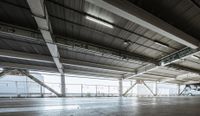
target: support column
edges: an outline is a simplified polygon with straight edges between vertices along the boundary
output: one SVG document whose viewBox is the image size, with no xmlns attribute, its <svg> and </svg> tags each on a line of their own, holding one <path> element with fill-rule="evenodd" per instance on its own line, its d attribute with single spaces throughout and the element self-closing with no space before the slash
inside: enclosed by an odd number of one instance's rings
<svg viewBox="0 0 200 116">
<path fill-rule="evenodd" d="M 110 95 L 110 86 L 108 86 L 108 98 Z"/>
<path fill-rule="evenodd" d="M 130 84 L 131 87 L 133 85 L 133 81 L 131 79 Z M 131 97 L 133 95 L 133 91 L 131 89 Z"/>
<path fill-rule="evenodd" d="M 155 96 L 159 95 L 158 94 L 158 85 L 157 87 L 158 82 L 156 80 L 155 85 Z"/>
<path fill-rule="evenodd" d="M 83 97 L 83 84 L 81 84 L 81 97 Z"/>
<path fill-rule="evenodd" d="M 96 92 L 96 98 L 98 95 L 98 86 L 97 85 L 95 86 Z"/>
<path fill-rule="evenodd" d="M 65 75 L 61 75 L 61 91 L 62 97 L 65 97 L 66 96 L 66 92 L 65 79 Z"/>
<path fill-rule="evenodd" d="M 41 84 L 40 87 L 40 93 L 41 97 L 45 97 L 43 95 L 43 90 Z"/>
<path fill-rule="evenodd" d="M 18 83 L 19 82 L 15 81 L 16 87 L 16 94 L 18 98 L 20 96 L 18 92 Z"/>
<path fill-rule="evenodd" d="M 178 97 L 180 94 L 180 84 L 178 84 Z"/>
<path fill-rule="evenodd" d="M 123 78 L 119 79 L 119 97 L 122 97 L 123 95 L 123 82 L 122 84 L 123 79 L 121 79 Z"/>
</svg>

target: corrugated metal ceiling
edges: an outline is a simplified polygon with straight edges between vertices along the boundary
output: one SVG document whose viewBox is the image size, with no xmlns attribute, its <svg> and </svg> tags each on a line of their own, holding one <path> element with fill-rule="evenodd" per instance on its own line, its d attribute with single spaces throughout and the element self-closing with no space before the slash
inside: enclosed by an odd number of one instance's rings
<svg viewBox="0 0 200 116">
<path fill-rule="evenodd" d="M 37 29 L 37 24 L 35 22 L 34 18 L 33 18 L 31 13 L 29 9 L 29 7 L 26 1 L 27 0 L 1 0 L 0 3 L 0 21 L 15 25 L 21 26 L 33 29 Z"/>
<path fill-rule="evenodd" d="M 155 58 L 159 58 L 166 55 L 171 53 L 183 47 L 182 45 L 176 42 L 162 36 L 156 33 L 142 27 L 132 22 L 126 20 L 122 18 L 100 8 L 86 2 L 82 1 L 73 1 L 64 2 L 66 1 L 61 1 L 47 0 L 47 6 L 50 16 L 54 33 L 60 35 L 93 43 L 100 45 L 111 47 L 116 49 L 127 50 L 136 53 L 145 55 L 149 57 Z M 93 22 L 87 20 L 85 17 L 88 13 L 90 16 L 92 12 L 95 17 L 111 20 L 114 25 L 118 25 L 111 29 Z M 155 44 L 152 40 L 158 40 L 165 43 L 169 44 L 171 48 L 166 48 Z M 132 40 L 133 44 L 129 46 L 124 46 L 124 40 Z M 140 35 L 145 36 L 145 38 L 137 35 L 136 34 Z"/>
<path fill-rule="evenodd" d="M 46 3 L 54 35 L 58 35 L 66 37 L 70 37 L 79 40 L 94 44 L 125 51 L 140 54 L 152 58 L 158 59 L 180 49 L 184 47 L 184 46 L 172 40 L 152 31 L 142 27 L 134 23 L 89 3 L 88 3 L 83 0 L 48 0 L 44 3 Z M 25 0 L 0 0 L 0 7 L 1 8 L 0 15 L 0 21 L 3 22 L 32 29 L 36 31 L 38 28 L 27 4 Z M 79 60 L 119 67 L 129 68 L 133 70 L 142 66 L 146 65 L 147 63 L 132 60 L 118 59 L 109 58 L 104 56 L 97 56 L 93 54 L 84 53 L 78 50 L 70 50 L 59 46 L 59 50 L 61 58 L 66 58 Z M 44 41 L 40 38 L 35 41 L 10 35 L 0 34 L 0 49 L 4 49 L 50 56 L 49 51 L 46 46 Z M 188 15 L 197 7 L 190 4 L 187 6 L 185 0 L 182 2 L 178 0 L 172 1 L 164 1 L 160 2 L 157 0 L 155 2 L 166 6 L 163 8 L 172 8 L 176 3 L 176 7 L 174 9 L 170 9 L 170 12 L 175 12 L 175 14 L 179 16 L 181 12 L 184 18 L 186 17 L 189 22 L 189 29 L 193 30 L 194 32 L 186 31 L 196 37 L 200 35 L 196 33 L 198 29 L 198 24 L 194 26 L 194 24 L 197 20 L 199 16 L 196 14 L 197 18 L 193 16 L 199 11 L 195 11 L 194 14 Z M 187 73 L 189 72 L 166 68 L 160 68 L 153 71 L 151 71 L 141 76 L 140 75 L 140 79 L 147 79 L 153 80 L 162 79 L 166 77 L 175 77 L 181 74 Z M 114 28 L 112 29 L 106 27 L 90 21 L 86 20 L 85 15 L 92 15 L 98 19 L 107 21 L 113 24 Z M 9 62 L 27 64 L 42 65 L 51 67 L 55 67 L 55 64 L 41 64 L 41 63 L 5 58 L 0 58 L 0 61 L 5 62 Z M 199 64 L 200 62 L 189 58 L 183 62 L 179 62 L 180 65 L 188 66 L 193 68 L 200 69 Z M 94 70 L 83 68 L 71 66 L 65 66 L 66 69 L 69 69 L 91 71 L 99 73 L 106 73 L 105 71 L 99 70 Z M 138 0 L 133 3 L 143 7 L 147 5 L 145 0 Z M 155 44 L 154 39 L 167 44 L 171 47 L 163 47 Z M 172 22 L 172 24 L 175 23 L 179 26 L 184 29 L 186 25 L 180 25 L 187 20 L 182 20 L 179 22 Z M 129 45 L 124 45 L 124 40 L 129 40 L 133 43 Z M 184 10 L 180 8 L 181 6 L 188 7 L 188 10 Z M 120 76 L 122 73 L 119 73 Z M 158 16 L 162 18 L 162 16 Z M 177 11 L 182 10 L 184 11 Z"/>
<path fill-rule="evenodd" d="M 199 22 L 200 18 L 200 4 L 199 0 L 128 0 L 131 2 L 146 10 L 156 16 L 167 22 L 172 25 L 197 38 L 198 40 L 200 37 L 200 26 Z M 163 10 L 160 10 L 161 9 Z"/>
<path fill-rule="evenodd" d="M 4 33 L 0 33 L 0 48 L 3 49 L 17 51 L 29 53 L 45 55 L 50 55 L 49 51 L 43 40 L 39 39 L 32 39 L 24 37 L 18 36 L 13 35 Z"/>
</svg>

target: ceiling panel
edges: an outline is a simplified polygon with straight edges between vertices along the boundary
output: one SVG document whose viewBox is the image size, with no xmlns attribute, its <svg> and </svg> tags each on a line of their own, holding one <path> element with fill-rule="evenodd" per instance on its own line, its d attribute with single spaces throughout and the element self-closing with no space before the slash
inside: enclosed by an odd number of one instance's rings
<svg viewBox="0 0 200 116">
<path fill-rule="evenodd" d="M 27 0 L 1 0 L 0 3 L 0 21 L 3 22 L 11 24 L 25 27 L 33 29 L 37 29 L 37 24 L 35 22 L 34 18 L 33 18 L 28 6 L 27 2 L 25 1 Z"/>
<path fill-rule="evenodd" d="M 155 0 L 151 1 L 145 0 L 128 0 L 149 12 L 165 21 L 170 24 L 176 27 L 193 36 L 197 38 L 198 40 L 200 37 L 200 32 L 199 34 L 200 28 L 200 24 L 198 23 L 200 19 L 200 5 L 199 0 L 172 0 L 174 1 L 166 0 Z"/>
<path fill-rule="evenodd" d="M 9 36 L 9 34 L 7 37 L 3 36 L 3 38 L 0 34 L 0 49 L 3 49 L 10 50 L 23 52 L 37 54 L 46 55 L 50 55 L 49 51 L 45 44 L 38 41 L 35 41 L 35 42 L 31 40 L 32 41 L 24 40 L 21 41 L 17 39 L 13 36 Z M 16 39 L 13 39 L 14 38 Z"/>
<path fill-rule="evenodd" d="M 109 12 L 103 9 L 89 3 L 82 1 L 79 2 L 70 0 L 67 2 L 62 1 L 48 0 L 47 5 L 54 33 L 60 35 L 66 36 L 85 41 L 117 49 L 125 50 L 144 55 L 150 57 L 155 58 L 159 58 L 175 51 L 184 47 L 176 42 L 173 42 L 178 46 L 169 44 L 170 48 L 164 48 L 160 46 L 153 44 L 154 40 L 158 40 L 162 39 L 163 42 L 167 42 L 172 41 L 156 33 L 138 25 L 123 18 Z M 88 20 L 85 17 L 87 14 L 95 16 L 95 17 L 103 19 L 115 25 L 113 29 L 111 29 L 96 23 Z M 133 42 L 130 46 L 124 46 L 124 40 L 129 40 Z M 135 35 L 135 33 L 145 36 L 146 38 Z M 149 52 L 143 52 L 147 50 Z M 172 49 L 175 47 L 177 49 Z M 153 52 L 153 54 L 150 53 Z"/>
</svg>

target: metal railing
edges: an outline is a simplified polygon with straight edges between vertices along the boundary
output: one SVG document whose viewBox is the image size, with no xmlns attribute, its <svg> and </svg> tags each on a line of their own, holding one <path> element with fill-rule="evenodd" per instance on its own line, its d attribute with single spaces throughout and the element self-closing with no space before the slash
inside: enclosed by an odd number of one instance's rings
<svg viewBox="0 0 200 116">
<path fill-rule="evenodd" d="M 0 81 L 0 97 L 45 97 L 43 96 L 48 97 L 55 96 L 55 95 L 37 83 L 36 83 L 32 81 Z M 104 97 L 118 96 L 118 86 L 104 85 L 77 84 L 66 84 L 66 96 L 73 97 Z M 59 83 L 45 83 L 53 89 L 60 93 L 61 90 L 61 84 Z"/>
<path fill-rule="evenodd" d="M 32 81 L 0 81 L 0 97 L 55 97 L 56 95 L 52 93 L 37 83 L 36 83 Z M 66 96 L 69 97 L 108 97 L 119 96 L 119 86 L 107 85 L 101 85 L 83 84 L 66 84 Z M 167 88 L 160 86 L 159 85 L 161 84 L 158 84 L 158 96 L 176 96 L 177 94 L 177 89 L 175 88 Z M 138 96 L 136 97 L 145 96 L 152 96 L 151 94 L 143 90 L 144 88 L 145 87 L 141 88 L 143 92 L 141 95 L 141 90 L 140 90 L 132 91 L 128 93 L 128 96 Z M 61 84 L 59 83 L 44 83 L 48 85 L 48 86 L 60 93 L 61 89 Z M 123 86 L 123 89 L 126 90 L 130 87 L 128 86 Z"/>
<path fill-rule="evenodd" d="M 66 96 L 75 96 L 90 97 L 106 96 L 108 97 L 111 96 L 118 96 L 119 93 L 118 92 L 119 87 L 118 86 L 104 85 L 97 85 L 81 84 L 66 84 Z"/>
</svg>

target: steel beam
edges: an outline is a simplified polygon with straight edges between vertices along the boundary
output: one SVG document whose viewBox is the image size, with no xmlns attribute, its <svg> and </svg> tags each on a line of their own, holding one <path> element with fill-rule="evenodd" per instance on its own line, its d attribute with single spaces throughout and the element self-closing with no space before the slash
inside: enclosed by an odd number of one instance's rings
<svg viewBox="0 0 200 116">
<path fill-rule="evenodd" d="M 62 95 L 60 94 L 50 87 L 43 82 L 36 78 L 32 75 L 31 75 L 26 71 L 21 71 L 21 73 L 25 75 L 40 85 L 44 87 L 56 95 L 60 97 Z"/>
<path fill-rule="evenodd" d="M 15 63 L 7 62 L 0 62 L 0 67 L 5 68 L 10 68 L 25 69 L 37 71 L 42 71 L 47 72 L 58 73 L 58 70 L 56 68 L 52 67 L 41 66 L 30 64 L 32 65 L 24 64 Z"/>
<path fill-rule="evenodd" d="M 182 95 L 183 91 L 184 92 L 186 88 L 186 85 L 183 90 L 180 92 L 179 96 Z"/>
<path fill-rule="evenodd" d="M 71 74 L 81 75 L 88 76 L 99 77 L 103 78 L 101 77 L 108 78 L 121 78 L 122 75 L 120 75 L 109 73 L 104 73 L 89 71 L 85 71 L 81 70 L 83 71 L 70 69 L 65 69 L 64 72 L 68 72 L 66 73 Z"/>
<path fill-rule="evenodd" d="M 4 62 L 0 62 L 0 67 L 5 68 L 10 68 L 21 69 L 25 70 L 29 69 L 27 70 L 39 71 L 50 72 L 54 73 L 58 73 L 57 69 L 53 67 L 40 66 L 36 65 L 32 65 L 22 64 L 16 63 Z M 100 73 L 89 71 L 82 71 L 70 69 L 65 69 L 65 72 L 64 73 L 72 74 L 76 75 L 80 74 L 78 75 L 93 76 L 97 77 L 112 78 L 119 78 L 122 76 L 120 75 L 113 74 L 107 73 Z"/>
<path fill-rule="evenodd" d="M 200 74 L 192 73 L 187 73 L 185 74 L 179 75 L 174 78 L 163 79 L 159 81 L 162 83 L 176 80 L 178 81 L 182 81 L 182 80 L 191 78 L 200 76 Z"/>
<path fill-rule="evenodd" d="M 166 78 L 168 79 L 162 79 L 158 81 L 161 83 L 163 83 L 176 80 L 176 78 Z"/>
<path fill-rule="evenodd" d="M 197 54 L 195 53 L 199 52 L 199 48 L 197 49 L 192 49 L 188 47 L 187 47 L 185 48 L 184 48 L 176 52 L 165 57 L 160 59 L 159 64 L 159 65 L 164 66 L 180 60 L 181 59 L 183 59 L 192 55 Z"/>
<path fill-rule="evenodd" d="M 135 86 L 135 84 L 136 86 L 138 82 L 137 81 L 123 93 L 123 96 L 126 96 L 128 92 L 134 88 Z"/>
<path fill-rule="evenodd" d="M 24 60 L 31 61 L 46 63 L 54 63 L 52 57 L 47 56 L 43 55 L 34 54 L 21 52 L 9 50 L 0 49 L 0 57 L 9 58 Z"/>
<path fill-rule="evenodd" d="M 155 79 L 148 77 L 141 76 L 141 77 L 134 78 L 132 79 L 128 79 L 131 80 L 138 80 L 139 78 L 139 80 L 152 81 L 157 81 L 157 79 Z"/>
<path fill-rule="evenodd" d="M 62 74 L 63 74 L 63 67 L 61 63 L 60 64 L 60 59 L 59 59 L 60 57 L 57 45 L 54 42 L 52 35 L 52 31 L 50 21 L 48 15 L 48 13 L 46 7 L 44 3 L 44 0 L 27 0 L 27 2 L 30 8 L 33 15 L 43 37 L 50 52 L 57 67 L 59 72 Z"/>
<path fill-rule="evenodd" d="M 84 53 L 91 54 L 97 56 L 113 59 L 129 62 L 137 61 L 147 63 L 157 63 L 157 60 L 155 59 L 134 53 L 123 50 L 120 50 L 115 48 L 111 48 L 94 44 L 78 40 L 75 38 L 71 38 L 60 36 L 56 36 L 57 44 L 60 48 L 67 49 L 73 51 L 78 51 Z"/>
<path fill-rule="evenodd" d="M 39 40 L 36 42 L 44 42 L 43 38 L 42 40 L 42 35 L 37 31 L 27 28 L 26 28 L 19 26 L 9 24 L 1 22 L 0 23 L 0 34 L 5 35 L 10 34 L 8 35 L 15 36 L 17 38 L 19 38 L 23 40 L 24 39 L 34 40 L 34 38 L 36 38 Z"/>
<path fill-rule="evenodd" d="M 61 75 L 61 93 L 64 98 L 66 95 L 66 88 L 65 79 L 65 75 Z"/>
<path fill-rule="evenodd" d="M 188 77 L 184 76 L 188 74 L 182 74 L 184 75 L 179 75 L 174 78 L 170 78 L 164 79 L 159 80 L 160 83 L 162 83 L 176 80 L 183 80 L 183 79 Z"/>
<path fill-rule="evenodd" d="M 186 85 L 191 84 L 195 84 L 200 83 L 200 81 L 198 80 L 189 80 L 191 81 L 187 81 L 180 84 Z"/>
<path fill-rule="evenodd" d="M 0 74 L 0 78 L 1 78 L 6 74 L 5 71 L 2 71 Z"/>
<path fill-rule="evenodd" d="M 119 97 L 122 97 L 123 95 L 123 79 L 121 77 L 119 80 Z"/>
<path fill-rule="evenodd" d="M 171 25 L 170 25 L 157 17 L 151 14 L 144 10 L 133 4 L 128 1 L 116 0 L 87 0 L 87 1 L 113 13 L 129 20 L 142 26 L 147 28 L 164 36 L 180 43 L 191 48 L 195 49 L 199 47 L 199 40 L 187 34 Z"/>
<path fill-rule="evenodd" d="M 178 75 L 176 78 L 176 80 L 182 80 L 186 78 L 188 79 L 189 78 L 199 77 L 200 75 L 200 74 L 192 73 L 185 73 L 187 74 Z"/>
<path fill-rule="evenodd" d="M 34 61 L 48 63 L 53 63 L 52 58 L 47 56 L 32 54 L 19 52 L 7 50 L 0 50 L 0 57 L 12 58 L 19 59 Z M 96 64 L 96 65 L 92 63 L 84 62 L 68 59 L 64 60 L 60 60 L 64 62 L 63 63 L 64 64 L 76 66 L 81 67 L 89 67 L 95 69 L 103 69 L 103 66 L 105 66 L 104 70 L 110 70 L 118 72 L 120 71 L 125 73 L 130 73 L 130 70 L 127 70 L 127 71 L 121 67 L 116 68 L 109 66 L 102 65 L 100 64 Z M 53 72 L 56 72 L 56 70 L 52 68 L 43 66 L 38 67 L 33 65 L 27 65 L 23 67 L 22 68 L 26 69 L 28 67 L 29 69 L 38 70 L 38 69 L 41 70 Z M 21 67 L 22 64 L 18 64 L 16 65 L 12 63 L 0 62 L 0 66 L 6 67 L 6 64 L 9 67 L 13 67 L 13 68 L 17 67 Z M 177 66 L 173 68 L 175 68 L 182 69 L 187 71 L 199 73 L 200 71 L 198 70 L 192 69 L 185 67 L 173 64 L 175 65 L 172 66 Z M 142 70 L 138 70 L 137 74 L 142 74 L 141 71 Z M 73 62 L 65 62 L 63 61 L 71 61 Z M 151 71 L 151 66 L 149 66 L 149 71 L 150 69 Z M 145 68 L 146 71 L 148 68 Z M 136 76 L 135 74 L 133 77 Z M 119 70 L 122 69 L 124 70 Z"/>
<path fill-rule="evenodd" d="M 147 84 L 143 81 L 144 86 L 150 91 L 153 96 L 155 96 L 157 95 L 153 93 L 153 92 Z"/>
<path fill-rule="evenodd" d="M 200 70 L 192 68 L 187 67 L 182 65 L 174 64 L 171 64 L 167 65 L 167 67 L 172 68 L 179 69 L 177 70 L 182 70 L 194 73 L 200 74 Z"/>
<path fill-rule="evenodd" d="M 143 66 L 137 69 L 136 68 L 136 72 L 125 76 L 124 79 L 129 79 L 134 77 L 139 76 L 147 72 L 154 70 L 158 68 L 159 67 L 154 64 L 148 64 L 150 65 Z"/>
<path fill-rule="evenodd" d="M 147 72 L 157 69 L 160 66 L 165 66 L 174 68 L 178 68 L 179 69 L 188 71 L 196 73 L 200 73 L 200 71 L 195 69 L 191 69 L 187 67 L 182 66 L 177 64 L 171 64 L 174 63 L 180 60 L 188 57 L 199 52 L 199 49 L 195 49 L 195 50 L 188 47 L 187 47 L 185 48 L 184 48 L 176 52 L 169 55 L 158 60 L 158 63 L 156 64 L 147 65 L 143 67 L 141 67 L 137 69 L 136 70 L 136 74 L 128 75 L 124 78 L 126 79 L 135 77 Z"/>
<path fill-rule="evenodd" d="M 112 72 L 125 73 L 133 73 L 134 71 L 134 69 L 127 68 L 125 67 L 121 67 L 117 66 L 117 67 L 115 66 L 102 64 L 96 63 L 85 61 L 70 59 L 62 59 L 61 57 L 61 62 L 63 65 L 70 66 L 74 66 L 83 68 L 94 69 L 100 70 L 104 71 L 103 70 Z"/>
<path fill-rule="evenodd" d="M 68 38 L 60 36 L 56 36 L 56 42 L 53 43 L 57 44 L 60 47 L 65 49 L 72 50 L 81 50 L 89 52 L 96 55 L 118 59 L 123 61 L 126 62 L 130 60 L 131 62 L 134 58 L 134 61 L 139 61 L 149 63 L 156 63 L 156 60 L 151 58 L 145 57 L 145 56 L 121 50 L 117 50 L 115 49 L 97 45 L 86 42 L 76 40 L 75 38 Z M 47 44 L 44 42 L 46 41 L 42 39 L 42 35 L 34 30 L 32 30 L 14 25 L 6 24 L 3 25 L 1 21 L 0 24 L 0 33 L 6 35 L 4 36 L 11 35 L 24 41 L 26 40 L 31 41 L 42 44 Z M 13 31 L 10 31 L 11 30 Z"/>
<path fill-rule="evenodd" d="M 12 68 L 23 69 L 27 69 L 37 71 L 42 71 L 47 72 L 58 73 L 57 69 L 53 67 L 40 66 L 36 65 L 30 65 L 24 64 L 14 63 L 4 62 L 0 62 L 0 67 L 5 68 Z M 78 75 L 77 74 L 81 75 L 90 76 L 100 77 L 111 78 L 119 78 L 122 76 L 120 75 L 108 73 L 101 73 L 89 71 L 83 71 L 71 69 L 66 69 L 65 68 L 64 73 L 74 74 Z"/>
<path fill-rule="evenodd" d="M 131 78 L 127 76 L 132 76 L 134 77 L 143 73 L 146 72 L 153 70 L 153 66 L 159 66 L 160 63 L 161 65 L 161 61 L 158 61 L 154 59 L 142 56 L 139 56 L 134 54 L 134 56 L 121 51 L 117 51 L 112 49 L 106 48 L 105 50 L 105 47 L 97 46 L 84 42 L 75 41 L 74 39 L 64 38 L 68 41 L 62 41 L 61 37 L 59 38 L 58 39 L 58 43 L 55 44 L 57 44 L 61 47 L 62 47 L 66 48 L 70 50 L 70 48 L 74 50 L 76 48 L 80 50 L 81 49 L 84 51 L 90 51 L 92 55 L 93 54 L 97 54 L 102 56 L 102 52 L 104 56 L 115 57 L 119 58 L 117 59 L 122 59 L 122 56 L 126 57 L 129 60 L 135 60 L 144 62 L 151 63 L 151 66 L 148 65 L 145 66 L 138 69 L 134 71 L 131 72 L 133 73 L 128 75 L 124 78 Z M 41 35 L 36 32 L 32 30 L 24 29 L 20 27 L 14 26 L 8 26 L 7 24 L 5 25 L 1 25 L 0 32 L 6 34 L 13 35 L 28 39 L 29 40 L 37 42 L 43 42 L 45 41 L 41 41 Z M 197 73 L 199 73 L 200 71 L 199 70 L 193 69 L 175 64 L 169 64 L 168 62 L 167 67 L 169 67 L 192 72 Z M 1 51 L 2 56 L 6 56 L 6 54 L 10 54 L 10 52 L 8 52 L 5 50 L 6 51 Z M 34 60 L 34 59 L 30 57 L 35 57 L 33 56 L 31 56 L 28 58 L 27 59 L 35 61 Z M 23 57 L 23 53 L 17 53 L 22 56 L 21 59 L 24 59 Z M 99 65 L 95 68 L 101 68 L 103 67 Z M 121 69 L 117 69 L 122 71 L 123 67 L 119 68 Z M 45 62 L 51 62 L 53 61 L 49 60 Z M 82 45 L 80 46 L 72 46 L 74 45 Z M 11 57 L 13 57 L 13 58 L 17 57 L 17 55 Z M 140 71 L 144 68 L 144 72 Z M 127 72 L 130 72 L 132 70 L 127 70 Z M 53 59 L 56 61 L 58 61 L 58 59 Z M 91 48 L 96 48 L 94 49 L 89 49 Z M 40 58 L 36 55 L 35 58 L 36 57 Z M 90 66 L 91 64 L 89 63 L 88 65 Z M 113 70 L 113 68 L 111 68 L 109 69 Z M 9 30 L 13 30 L 14 31 L 9 31 Z M 170 62 L 173 63 L 173 60 Z M 116 71 L 117 66 L 116 68 L 114 68 Z M 49 58 L 47 59 L 51 59 L 53 58 Z M 86 63 L 82 63 L 80 64 L 84 64 Z M 148 67 L 152 67 L 152 68 L 148 68 Z M 39 59 L 42 60 L 42 59 L 43 58 Z"/>
<path fill-rule="evenodd" d="M 132 73 L 133 69 L 121 67 L 118 67 L 107 65 L 102 64 L 94 63 L 83 61 L 71 59 L 66 59 L 60 58 L 63 65 L 67 65 L 72 66 L 85 68 L 101 70 L 114 72 L 123 73 Z M 6 50 L 0 49 L 0 57 L 9 58 L 20 59 L 22 60 L 33 61 L 45 63 L 54 63 L 53 59 L 51 58 L 53 57 L 41 55 L 28 53 L 19 52 L 10 50 Z"/>
</svg>

